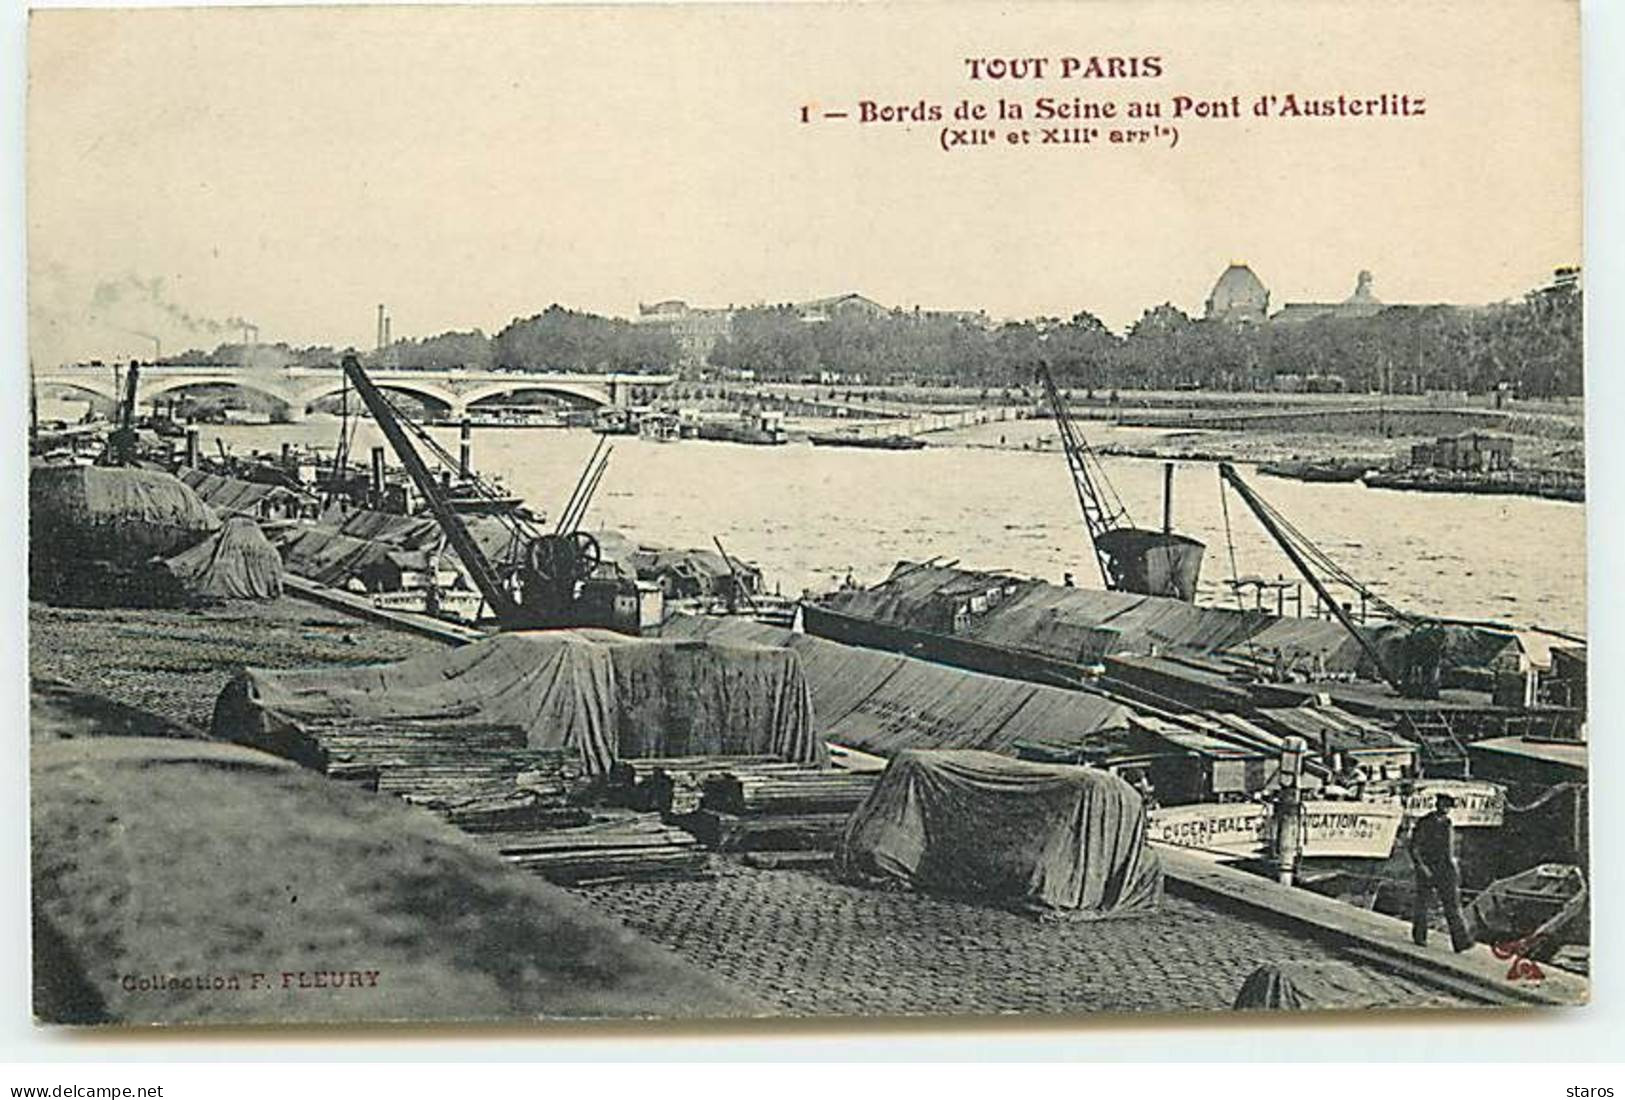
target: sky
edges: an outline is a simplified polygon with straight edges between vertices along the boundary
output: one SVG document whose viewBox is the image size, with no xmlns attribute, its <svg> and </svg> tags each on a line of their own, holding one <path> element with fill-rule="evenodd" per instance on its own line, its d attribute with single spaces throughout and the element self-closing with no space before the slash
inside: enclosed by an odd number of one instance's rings
<svg viewBox="0 0 1625 1100">
<path fill-rule="evenodd" d="M 1560 0 L 1376 3 L 1081 2 L 1067 3 L 480 8 L 220 9 L 34 12 L 31 20 L 28 155 L 30 354 L 36 363 L 167 353 L 238 338 L 245 319 L 269 342 L 372 346 L 377 304 L 387 302 L 397 337 L 476 327 L 490 332 L 554 303 L 621 316 L 666 297 L 712 306 L 796 300 L 854 291 L 891 306 L 985 310 L 999 319 L 1091 311 L 1119 330 L 1163 300 L 1195 313 L 1226 264 L 1246 261 L 1270 288 L 1273 302 L 1342 299 L 1367 268 L 1383 301 L 1480 303 L 1514 297 L 1581 257 L 1578 9 Z M 1036 100 L 1241 100 L 1243 118 L 1180 121 L 1179 145 L 1041 147 L 1006 143 L 942 151 L 940 123 L 868 123 L 817 117 L 867 100 L 890 105 Z M 1385 93 L 1426 97 L 1420 119 L 1254 118 L 1246 108 L 1261 94 L 1374 97 Z M 1142 80 L 1057 79 L 1060 57 L 1160 57 L 1163 76 Z M 971 81 L 966 58 L 1051 58 L 1043 80 Z"/>
</svg>

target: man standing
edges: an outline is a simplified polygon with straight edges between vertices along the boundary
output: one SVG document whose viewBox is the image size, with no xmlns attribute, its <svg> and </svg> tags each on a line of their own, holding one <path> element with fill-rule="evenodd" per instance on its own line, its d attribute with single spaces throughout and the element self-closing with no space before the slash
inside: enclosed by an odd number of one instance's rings
<svg viewBox="0 0 1625 1100">
<path fill-rule="evenodd" d="M 1453 848 L 1454 832 L 1449 812 L 1456 802 L 1450 794 L 1436 795 L 1435 809 L 1417 821 L 1410 838 L 1409 849 L 1416 876 L 1412 931 L 1414 942 L 1426 947 L 1429 922 L 1430 892 L 1436 894 L 1444 911 L 1454 950 L 1460 953 L 1473 946 L 1474 938 L 1468 931 L 1460 903 L 1460 875 Z"/>
</svg>

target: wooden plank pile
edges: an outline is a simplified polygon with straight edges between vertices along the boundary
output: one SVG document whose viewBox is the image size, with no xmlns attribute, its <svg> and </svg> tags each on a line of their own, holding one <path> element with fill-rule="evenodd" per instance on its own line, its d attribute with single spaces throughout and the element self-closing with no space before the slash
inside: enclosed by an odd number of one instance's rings
<svg viewBox="0 0 1625 1100">
<path fill-rule="evenodd" d="M 754 765 L 730 769 L 708 777 L 704 785 L 702 807 L 728 813 L 755 815 L 782 815 L 828 812 L 850 813 L 864 802 L 877 783 L 879 776 L 819 769 L 814 765 Z"/>
<path fill-rule="evenodd" d="M 710 872 L 710 857 L 691 834 L 650 814 L 618 817 L 577 828 L 542 830 L 515 830 L 483 835 L 479 840 L 509 863 L 541 875 L 556 884 L 587 885 L 617 881 L 707 877 Z"/>
<path fill-rule="evenodd" d="M 582 764 L 573 753 L 525 748 L 520 733 L 511 729 L 471 727 L 451 735 L 413 730 L 408 726 L 350 726 L 309 731 L 326 753 L 326 773 L 437 811 L 456 826 L 474 832 L 520 827 L 557 827 L 579 825 L 591 819 L 575 797 L 585 788 Z"/>
<path fill-rule="evenodd" d="M 648 758 L 618 761 L 614 764 L 608 778 L 608 796 L 611 802 L 636 809 L 657 811 L 668 817 L 687 815 L 699 809 L 705 780 L 712 775 L 737 767 L 778 763 L 778 757 L 760 755 L 756 756 L 692 756 Z"/>
<path fill-rule="evenodd" d="M 867 798 L 878 780 L 878 775 L 829 770 L 810 765 L 757 763 L 740 765 L 708 775 L 704 780 L 700 808 L 677 819 L 707 846 L 723 851 L 831 851 L 838 845 L 849 817 Z"/>
</svg>

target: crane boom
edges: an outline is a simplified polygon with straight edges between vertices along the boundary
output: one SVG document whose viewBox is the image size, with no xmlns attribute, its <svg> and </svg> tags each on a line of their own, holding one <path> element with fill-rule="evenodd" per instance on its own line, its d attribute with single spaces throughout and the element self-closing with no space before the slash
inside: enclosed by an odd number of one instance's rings
<svg viewBox="0 0 1625 1100">
<path fill-rule="evenodd" d="M 1096 556 L 1103 583 L 1109 590 L 1115 587 L 1109 555 L 1102 546 L 1102 537 L 1117 527 L 1122 520 L 1129 519 L 1127 511 L 1104 475 L 1091 469 L 1099 461 L 1074 424 L 1047 365 L 1041 363 L 1036 371 L 1051 409 L 1063 447 L 1081 512 Z"/>
<path fill-rule="evenodd" d="M 469 573 L 471 578 L 504 629 L 511 629 L 528 625 L 524 611 L 505 586 L 453 508 L 401 425 L 395 410 L 367 375 L 354 355 L 346 355 L 343 360 L 343 371 L 390 444 Z"/>
<path fill-rule="evenodd" d="M 1374 644 L 1358 628 L 1340 602 L 1333 597 L 1318 574 L 1312 569 L 1293 539 L 1288 536 L 1275 521 L 1273 511 L 1240 476 L 1231 464 L 1221 462 L 1217 468 L 1223 481 L 1233 487 L 1267 531 L 1337 619 L 1370 658 L 1384 680 L 1400 694 L 1409 694 L 1403 681 L 1384 659 Z"/>
</svg>

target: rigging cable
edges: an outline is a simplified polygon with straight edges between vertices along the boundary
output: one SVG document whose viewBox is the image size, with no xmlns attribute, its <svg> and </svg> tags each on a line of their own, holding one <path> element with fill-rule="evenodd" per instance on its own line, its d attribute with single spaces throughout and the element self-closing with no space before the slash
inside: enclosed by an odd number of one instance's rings
<svg viewBox="0 0 1625 1100">
<path fill-rule="evenodd" d="M 1232 528 L 1228 508 L 1227 487 L 1222 475 L 1219 480 L 1221 505 L 1231 577 L 1230 587 L 1237 606 L 1238 612 L 1245 613 L 1246 609 L 1240 593 L 1240 581 L 1235 552 Z M 1249 658 L 1256 665 L 1262 665 L 1250 634 L 1242 640 L 1247 649 Z"/>
</svg>

